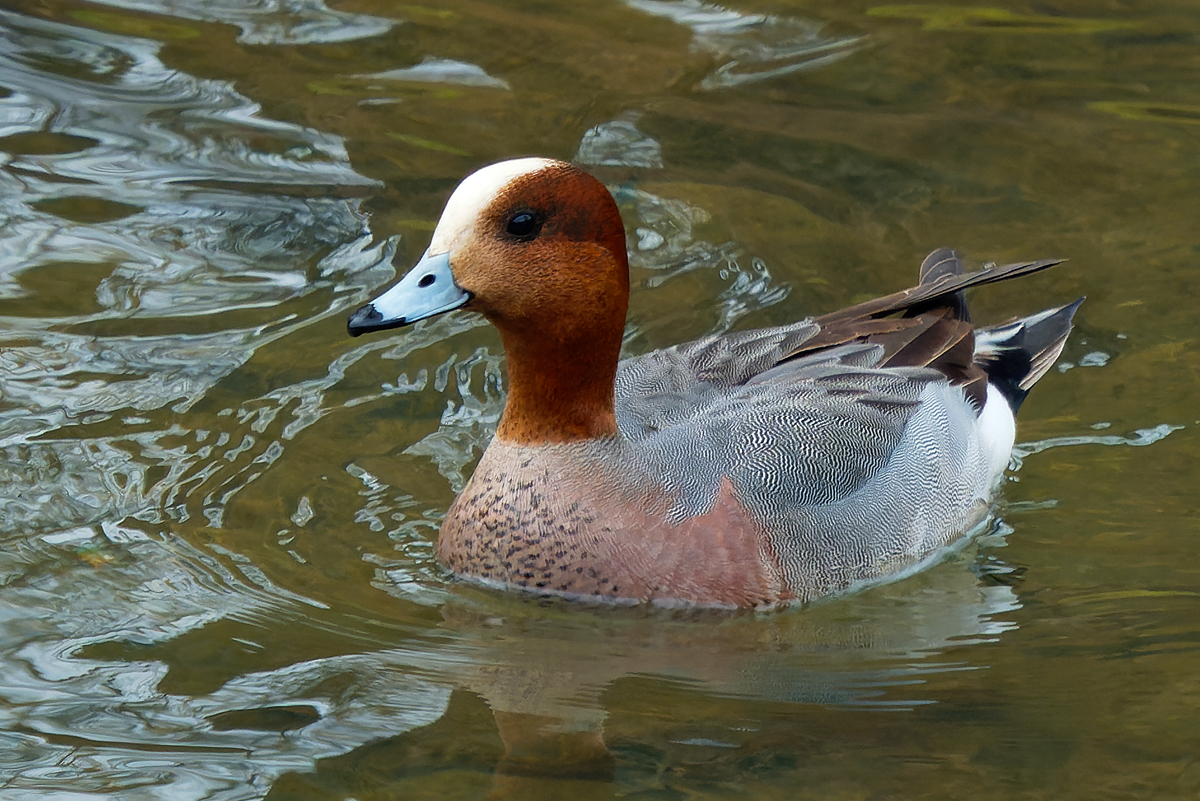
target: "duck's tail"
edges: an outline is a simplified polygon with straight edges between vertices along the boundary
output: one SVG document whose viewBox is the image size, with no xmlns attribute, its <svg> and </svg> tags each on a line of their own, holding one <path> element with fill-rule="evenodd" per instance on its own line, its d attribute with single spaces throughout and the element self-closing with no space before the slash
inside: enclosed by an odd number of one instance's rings
<svg viewBox="0 0 1200 801">
<path fill-rule="evenodd" d="M 973 362 L 983 369 L 988 384 L 995 385 L 1002 393 L 1015 413 L 1032 387 L 1052 366 L 1060 355 L 1072 328 L 1073 315 L 1084 299 L 1002 324 L 974 330 Z M 919 269 L 919 285 L 925 286 L 957 281 L 965 272 L 960 257 L 951 248 L 939 248 L 928 255 Z M 904 316 L 913 316 L 938 308 L 947 310 L 952 318 L 969 323 L 970 317 L 964 292 L 960 289 L 909 308 Z"/>
<path fill-rule="evenodd" d="M 1041 378 L 1059 356 L 1072 326 L 1072 317 L 1082 300 L 1000 325 L 973 330 L 964 294 L 965 289 L 1030 274 L 1058 264 L 1060 260 L 1043 260 L 988 267 L 967 274 L 959 257 L 951 248 L 940 248 L 929 255 L 921 265 L 918 286 L 820 316 L 815 321 L 820 329 L 783 354 L 781 362 L 854 341 L 882 346 L 884 354 L 877 367 L 930 367 L 943 373 L 981 412 L 986 402 L 988 385 L 995 384 L 1015 412 L 1035 382 Z M 889 316 L 902 311 L 901 317 Z"/>
<path fill-rule="evenodd" d="M 1074 302 L 1006 323 L 975 330 L 975 359 L 987 373 L 989 382 L 1000 390 L 1015 413 L 1032 387 L 1053 365 L 1061 353 L 1071 330 L 1073 315 L 1085 299 L 1081 298 Z"/>
</svg>

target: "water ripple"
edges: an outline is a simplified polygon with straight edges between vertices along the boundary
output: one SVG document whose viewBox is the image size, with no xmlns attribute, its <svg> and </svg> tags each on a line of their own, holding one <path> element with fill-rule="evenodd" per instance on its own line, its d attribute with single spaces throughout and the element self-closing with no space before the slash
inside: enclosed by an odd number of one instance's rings
<svg viewBox="0 0 1200 801">
<path fill-rule="evenodd" d="M 693 29 L 693 49 L 707 53 L 721 63 L 695 87 L 702 90 L 723 89 L 768 79 L 824 65 L 848 56 L 863 45 L 864 39 L 856 36 L 835 38 L 822 35 L 820 24 L 789 17 L 758 14 L 746 14 L 718 5 L 692 0 L 624 0 L 630 7 L 651 15 L 666 18 Z"/>
<path fill-rule="evenodd" d="M 188 519 L 190 490 L 200 488 L 201 505 L 217 516 L 234 492 L 278 457 L 281 442 L 319 416 L 318 384 L 280 388 L 257 400 L 258 418 L 230 447 L 216 444 L 222 435 L 194 433 L 176 421 L 265 344 L 343 308 L 345 295 L 361 296 L 380 281 L 379 267 L 395 243 L 374 244 L 356 201 L 330 197 L 344 187 L 360 190 L 375 183 L 353 171 L 340 137 L 259 116 L 259 107 L 225 82 L 199 79 L 166 66 L 158 57 L 159 42 L 88 30 L 0 11 L 0 83 L 12 92 L 0 100 L 0 220 L 0 442 L 5 531 L 63 529 L 131 515 Z M 271 403 L 286 404 L 305 397 L 275 436 L 263 436 Z M 92 300 L 62 301 L 81 292 Z M 338 379 L 335 364 L 325 384 Z M 109 421 L 125 424 L 117 435 Z"/>
<path fill-rule="evenodd" d="M 324 419 L 376 400 L 423 406 L 437 429 L 406 449 L 457 489 L 494 428 L 502 405 L 500 353 L 472 338 L 483 321 L 467 314 L 440 318 L 386 338 L 329 349 L 309 330 L 364 299 L 393 273 L 394 240 L 375 242 L 356 201 L 342 199 L 373 184 L 352 170 L 341 138 L 267 118 L 229 83 L 195 78 L 164 65 L 158 42 L 0 13 L 0 218 L 0 650 L 0 793 L 49 798 L 101 792 L 139 799 L 259 798 L 280 776 L 438 719 L 454 687 L 467 687 L 504 712 L 558 714 L 582 728 L 600 725 L 600 692 L 625 675 L 690 682 L 710 694 L 884 708 L 923 703 L 894 697 L 893 688 L 960 665 L 929 654 L 1006 631 L 1019 601 L 1008 585 L 980 586 L 962 554 L 901 586 L 878 588 L 846 606 L 712 626 L 554 612 L 522 599 L 482 597 L 445 584 L 430 550 L 441 513 L 406 479 L 383 478 L 391 451 L 330 450 L 342 461 L 313 470 L 313 484 L 343 493 L 334 503 L 305 486 L 265 491 L 272 510 L 234 531 L 232 503 L 288 456 L 303 464 Z M 787 295 L 764 264 L 735 242 L 703 238 L 704 210 L 646 192 L 617 188 L 637 240 L 631 257 L 651 291 L 686 273 L 720 283 L 717 330 Z M 705 89 L 798 69 L 823 41 L 801 23 L 685 2 L 641 4 L 693 27 L 697 46 L 720 61 Z M 369 35 L 391 24 L 310 3 L 111 0 L 107 5 L 238 24 L 246 42 L 332 41 Z M 420 629 L 328 607 L 332 590 L 305 562 L 305 542 L 319 532 L 325 543 L 343 536 L 374 572 L 374 585 L 402 599 L 403 615 L 429 614 Z M 618 120 L 595 130 L 590 146 L 600 160 L 657 166 L 662 148 Z M 290 584 L 239 549 L 241 533 L 271 539 L 315 580 Z M 204 663 L 205 687 L 178 687 L 198 644 L 253 655 Z M 489 82 L 468 64 L 436 62 L 415 77 Z M 91 18 L 100 27 L 132 33 L 148 21 Z M 374 358 L 415 364 L 382 382 Z M 293 641 L 317 629 L 330 641 L 295 649 Z"/>
<path fill-rule="evenodd" d="M 280 45 L 351 41 L 383 34 L 396 24 L 391 20 L 373 16 L 339 11 L 328 8 L 322 0 L 201 0 L 102 0 L 103 5 L 130 10 L 170 15 L 178 18 L 237 25 L 241 31 L 239 41 L 246 44 L 275 44 Z"/>
<path fill-rule="evenodd" d="M 511 90 L 511 86 L 505 81 L 488 74 L 483 68 L 477 65 L 449 59 L 427 57 L 418 64 L 411 67 L 394 69 L 375 73 L 353 76 L 360 79 L 371 81 L 392 81 L 426 83 L 443 83 L 463 86 Z"/>
<path fill-rule="evenodd" d="M 662 146 L 657 140 L 641 131 L 635 126 L 639 115 L 635 113 L 628 113 L 619 118 L 591 128 L 584 135 L 577 150 L 574 160 L 578 163 L 599 166 L 627 166 L 653 169 L 663 167 Z"/>
<path fill-rule="evenodd" d="M 720 314 L 718 322 L 709 333 L 724 333 L 748 313 L 780 302 L 788 297 L 790 286 L 775 282 L 766 263 L 762 259 L 748 255 L 743 247 L 734 240 L 717 244 L 698 238 L 695 234 L 695 228 L 709 221 L 711 216 L 703 209 L 681 200 L 664 198 L 642 190 L 619 188 L 615 197 L 637 222 L 633 227 L 636 240 L 630 247 L 630 263 L 632 267 L 656 271 L 646 282 L 647 287 L 657 288 L 678 276 L 698 270 L 713 270 L 727 285 L 718 296 Z"/>
<path fill-rule="evenodd" d="M 1131 435 L 1076 435 L 1051 438 L 1014 445 L 1009 469 L 1019 470 L 1026 457 L 1054 448 L 1084 445 L 1093 445 L 1143 447 L 1160 441 L 1172 433 L 1184 429 L 1183 425 L 1161 424 L 1150 428 L 1137 430 Z"/>
<path fill-rule="evenodd" d="M 173 184 L 208 181 L 305 185 L 317 184 L 367 186 L 373 183 L 349 169 L 344 144 L 335 136 L 258 116 L 259 105 L 235 92 L 227 82 L 200 79 L 165 66 L 156 55 L 161 45 L 154 41 L 92 31 L 85 35 L 77 28 L 0 12 L 0 82 L 14 93 L 0 102 L 5 112 L 0 136 L 29 131 L 45 131 L 95 139 L 95 146 L 74 152 L 47 155 L 15 154 L 9 165 L 36 175 L 54 175 L 58 181 L 31 184 L 31 190 L 84 192 L 119 187 L 125 201 L 177 199 L 188 189 L 171 190 Z M 46 71 L 47 61 L 60 65 L 60 72 Z M 63 177 L 82 183 L 62 183 Z"/>
<path fill-rule="evenodd" d="M 447 632 L 438 640 L 310 659 L 234 675 L 208 691 L 185 693 L 163 688 L 168 668 L 152 648 L 227 616 L 254 622 L 261 615 L 273 628 L 298 618 L 296 599 L 257 585 L 245 572 L 249 561 L 232 553 L 207 553 L 169 536 L 109 526 L 13 544 L 0 552 L 0 575 L 21 575 L 8 583 L 0 607 L 0 639 L 22 642 L 0 681 L 4 735 L 0 764 L 10 778 L 5 788 L 31 793 L 120 791 L 135 799 L 259 798 L 282 773 L 311 771 L 318 761 L 433 722 L 442 715 L 454 686 L 482 694 L 494 710 L 556 716 L 577 728 L 595 728 L 604 721 L 598 693 L 622 676 L 688 684 L 696 692 L 790 703 L 897 709 L 926 703 L 911 693 L 928 674 L 963 669 L 962 663 L 933 657 L 940 648 L 993 638 L 1011 627 L 1006 618 L 1019 604 L 1007 585 L 980 586 L 962 565 L 975 557 L 966 552 L 903 585 L 877 588 L 854 605 L 818 605 L 801 614 L 696 623 L 578 611 L 562 617 L 520 600 L 442 599 Z M 90 655 L 88 649 L 111 641 L 138 647 L 117 660 Z M 259 645 L 243 637 L 233 642 L 255 649 Z"/>
<path fill-rule="evenodd" d="M 257 584 L 245 559 L 218 559 L 176 539 L 108 525 L 103 531 L 83 528 L 35 540 L 11 539 L 0 556 L 0 575 L 8 578 L 0 612 L 0 641 L 22 643 L 8 661 L 0 685 L 2 736 L 0 767 L 6 777 L 5 790 L 40 794 L 125 791 L 131 799 L 260 798 L 282 771 L 310 769 L 316 759 L 351 749 L 385 732 L 395 732 L 433 721 L 440 714 L 449 690 L 414 676 L 400 675 L 399 667 L 414 660 L 384 653 L 320 659 L 235 678 L 211 694 L 194 696 L 160 690 L 168 666 L 160 661 L 93 659 L 80 654 L 88 646 L 113 641 L 148 645 L 167 642 L 227 616 L 245 620 L 295 617 L 296 596 Z M 217 726 L 213 720 L 250 710 L 266 712 L 286 704 L 311 708 L 315 717 L 294 734 L 247 725 Z"/>
</svg>

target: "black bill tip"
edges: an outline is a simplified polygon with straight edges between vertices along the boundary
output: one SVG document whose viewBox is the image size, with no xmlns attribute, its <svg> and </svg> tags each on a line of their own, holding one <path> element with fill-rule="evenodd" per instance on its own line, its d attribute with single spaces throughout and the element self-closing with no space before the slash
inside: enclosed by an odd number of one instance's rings
<svg viewBox="0 0 1200 801">
<path fill-rule="evenodd" d="M 367 333 L 401 327 L 408 323 L 404 318 L 385 319 L 372 303 L 360 308 L 351 315 L 347 322 L 347 331 L 352 338 Z"/>
</svg>

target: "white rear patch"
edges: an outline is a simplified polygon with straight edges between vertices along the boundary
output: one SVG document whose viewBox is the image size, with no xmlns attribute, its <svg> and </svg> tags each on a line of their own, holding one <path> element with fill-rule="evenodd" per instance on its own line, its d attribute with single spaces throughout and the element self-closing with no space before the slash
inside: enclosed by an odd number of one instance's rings
<svg viewBox="0 0 1200 801">
<path fill-rule="evenodd" d="M 989 471 L 995 481 L 1001 475 L 1008 465 L 1015 440 L 1015 417 L 1005 397 L 995 386 L 989 384 L 985 403 L 976 423 L 982 452 L 989 462 Z"/>
<path fill-rule="evenodd" d="M 470 232 L 482 211 L 493 199 L 500 190 L 518 177 L 544 169 L 557 163 L 548 159 L 531 157 L 500 162 L 482 168 L 463 179 L 448 200 L 433 234 L 428 250 L 429 255 L 438 255 L 449 252 Z"/>
</svg>

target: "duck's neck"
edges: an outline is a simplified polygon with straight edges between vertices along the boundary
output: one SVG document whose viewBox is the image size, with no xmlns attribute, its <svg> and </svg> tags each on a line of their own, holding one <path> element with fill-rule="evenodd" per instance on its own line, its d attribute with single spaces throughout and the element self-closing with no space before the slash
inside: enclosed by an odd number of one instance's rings
<svg viewBox="0 0 1200 801">
<path fill-rule="evenodd" d="M 623 309 L 616 323 L 609 319 L 603 327 L 590 330 L 586 337 L 558 336 L 559 332 L 544 330 L 525 332 L 501 330 L 506 354 L 509 382 L 506 405 L 495 436 L 497 440 L 513 444 L 532 445 L 561 443 L 615 436 L 618 432 L 614 407 L 614 387 L 624 320 Z"/>
</svg>

